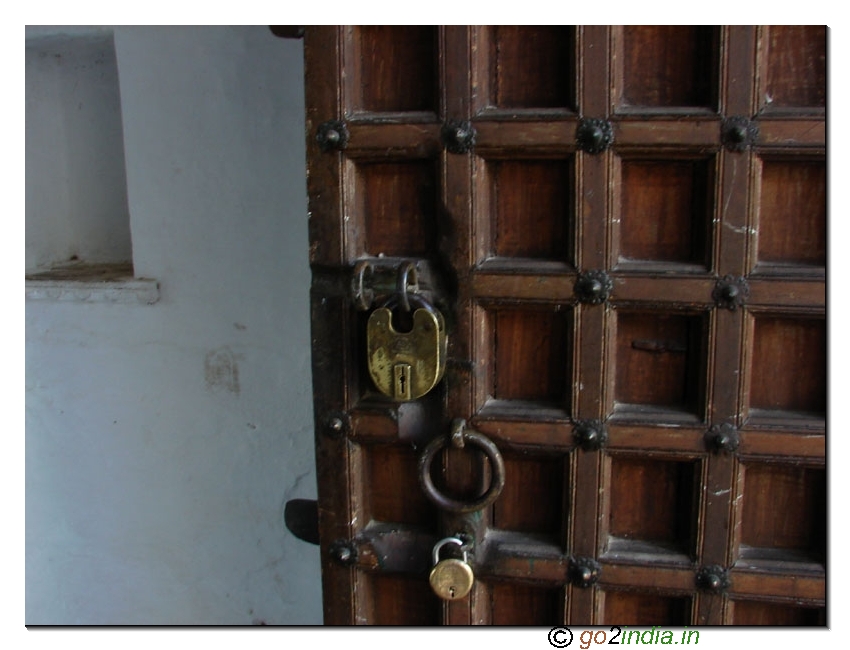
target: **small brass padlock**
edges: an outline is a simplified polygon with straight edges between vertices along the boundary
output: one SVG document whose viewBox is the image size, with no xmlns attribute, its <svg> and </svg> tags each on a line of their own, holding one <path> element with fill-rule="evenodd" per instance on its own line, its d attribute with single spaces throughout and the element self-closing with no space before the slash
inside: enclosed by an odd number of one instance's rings
<svg viewBox="0 0 850 650">
<path fill-rule="evenodd" d="M 440 560 L 440 550 L 447 544 L 455 544 L 462 548 L 464 542 L 455 536 L 438 541 L 433 550 L 433 567 L 429 576 L 431 586 L 436 595 L 445 600 L 457 600 L 465 597 L 470 591 L 474 582 L 474 575 L 472 569 L 467 560 L 467 552 L 463 549 L 463 560 L 452 558 Z"/>
<path fill-rule="evenodd" d="M 412 316 L 412 327 L 409 332 L 398 332 L 393 325 L 393 303 L 377 309 L 369 316 L 367 327 L 367 349 L 369 373 L 376 387 L 384 394 L 398 401 L 409 401 L 424 396 L 439 382 L 445 372 L 447 347 L 447 337 L 444 319 L 441 313 L 429 303 L 419 296 L 408 296 L 415 307 Z"/>
</svg>

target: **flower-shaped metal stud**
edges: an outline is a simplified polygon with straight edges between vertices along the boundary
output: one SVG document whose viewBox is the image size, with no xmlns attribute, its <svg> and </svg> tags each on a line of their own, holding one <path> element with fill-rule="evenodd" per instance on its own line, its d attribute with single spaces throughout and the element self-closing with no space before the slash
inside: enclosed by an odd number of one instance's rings
<svg viewBox="0 0 850 650">
<path fill-rule="evenodd" d="M 604 271 L 598 270 L 593 270 L 580 273 L 574 285 L 574 292 L 578 301 L 583 304 L 600 304 L 607 300 L 613 288 L 613 283 L 610 277 Z"/>
<path fill-rule="evenodd" d="M 706 433 L 704 437 L 707 449 L 715 453 L 724 452 L 733 453 L 737 450 L 740 444 L 740 436 L 737 430 L 731 424 L 726 423 L 712 426 Z"/>
<path fill-rule="evenodd" d="M 604 447 L 608 439 L 608 435 L 603 423 L 599 420 L 582 420 L 575 422 L 573 430 L 573 435 L 577 445 L 586 451 L 595 451 Z"/>
<path fill-rule="evenodd" d="M 450 120 L 443 125 L 441 129 L 441 138 L 445 147 L 449 152 L 457 154 L 464 154 L 470 152 L 474 146 L 477 134 L 472 124 L 467 121 Z"/>
<path fill-rule="evenodd" d="M 696 575 L 696 580 L 697 588 L 703 591 L 716 593 L 720 593 L 728 590 L 731 585 L 728 570 L 719 565 L 701 566 Z"/>
<path fill-rule="evenodd" d="M 722 124 L 721 131 L 721 140 L 723 145 L 727 150 L 735 152 L 742 152 L 754 144 L 758 136 L 759 131 L 758 126 L 755 122 L 745 117 L 739 116 L 733 116 L 725 119 Z"/>
<path fill-rule="evenodd" d="M 731 275 L 726 275 L 722 279 L 718 280 L 712 293 L 712 298 L 718 307 L 727 309 L 734 311 L 739 307 L 744 305 L 749 296 L 749 286 L 745 278 Z"/>
<path fill-rule="evenodd" d="M 590 154 L 597 154 L 606 150 L 613 143 L 614 137 L 612 124 L 606 120 L 587 118 L 581 120 L 576 131 L 576 141 L 579 148 L 583 151 Z"/>
<path fill-rule="evenodd" d="M 588 557 L 581 557 L 571 556 L 569 560 L 569 574 L 570 582 L 575 586 L 582 588 L 588 588 L 598 582 L 602 567 L 595 559 Z"/>
</svg>

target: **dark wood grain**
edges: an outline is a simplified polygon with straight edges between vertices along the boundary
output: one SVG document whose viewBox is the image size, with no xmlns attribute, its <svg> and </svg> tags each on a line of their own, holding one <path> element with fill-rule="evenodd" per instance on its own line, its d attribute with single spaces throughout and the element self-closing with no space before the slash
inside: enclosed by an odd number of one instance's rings
<svg viewBox="0 0 850 650">
<path fill-rule="evenodd" d="M 555 540 L 560 540 L 563 526 L 564 498 L 567 481 L 565 462 L 563 457 L 526 458 L 510 456 L 505 458 L 505 486 L 500 499 L 494 504 L 493 526 L 500 529 L 531 533 L 539 533 L 551 535 Z"/>
<path fill-rule="evenodd" d="M 355 457 L 344 441 L 325 436 L 326 414 L 346 409 L 346 386 L 348 375 L 346 338 L 330 335 L 331 322 L 346 328 L 349 315 L 347 301 L 326 295 L 318 288 L 320 277 L 314 274 L 311 292 L 311 319 L 313 334 L 323 344 L 313 348 L 312 369 L 320 544 L 324 550 L 337 539 L 352 537 L 357 531 L 350 525 L 358 505 L 349 490 Z M 342 167 L 340 158 L 322 155 L 315 138 L 317 128 L 324 120 L 339 119 L 342 89 L 338 83 L 305 85 L 306 120 L 305 129 L 309 172 L 307 180 L 309 219 L 309 259 L 312 268 L 337 266 L 344 263 L 344 225 L 339 213 Z M 352 588 L 357 576 L 352 568 L 332 564 L 326 551 L 322 556 L 322 583 L 324 623 L 330 625 L 349 624 L 355 615 L 356 601 Z M 322 73 L 336 80 L 339 76 L 339 32 L 334 26 L 310 29 L 305 35 L 305 79 Z"/>
<path fill-rule="evenodd" d="M 308 190 L 310 194 L 314 395 L 325 618 L 330 623 L 621 625 L 824 622 L 826 498 L 825 154 L 824 84 L 820 70 L 823 28 L 447 26 L 306 28 Z M 379 254 L 427 259 L 445 286 L 440 298 L 449 331 L 448 367 L 441 385 L 417 403 L 400 407 L 374 394 L 364 363 L 364 314 L 355 313 L 350 296 L 352 262 Z M 470 516 L 437 511 L 423 495 L 416 479 L 418 450 L 460 416 L 493 440 L 506 459 L 507 483 L 495 506 Z M 330 544 L 363 537 L 375 525 L 410 540 L 463 531 L 475 540 L 476 585 L 469 598 L 444 606 L 431 594 L 424 571 L 428 543 L 377 546 L 349 567 L 334 560 Z M 473 498 L 488 485 L 487 465 L 477 451 L 451 449 L 434 462 L 432 476 L 441 490 Z M 761 133 L 754 149 L 732 152 L 719 143 L 724 115 L 757 115 Z M 614 147 L 596 155 L 576 150 L 575 128 L 583 116 L 612 120 Z M 602 305 L 578 304 L 572 288 L 580 271 L 607 270 L 614 290 Z M 733 312 L 716 306 L 712 294 L 718 277 L 745 274 L 751 287 L 747 303 Z M 447 153 L 439 133 L 445 120 L 472 120 L 479 135 L 469 154 Z M 733 573 L 728 597 L 696 591 L 694 567 L 720 563 Z M 603 564 L 598 588 L 567 587 L 570 555 L 594 557 Z M 605 419 L 610 438 L 602 452 L 575 448 L 574 421 Z M 345 119 L 352 137 L 343 152 L 320 152 L 314 137 L 318 123 Z M 703 436 L 711 426 L 726 423 L 741 428 L 738 454 L 709 454 Z M 330 434 L 326 420 L 333 412 L 351 420 L 351 431 Z"/>
<path fill-rule="evenodd" d="M 631 26 L 623 28 L 623 51 L 624 80 L 622 98 L 624 104 L 635 106 L 663 107 L 692 106 L 708 107 L 713 103 L 712 89 L 716 81 L 716 29 L 708 26 L 669 26 Z"/>
<path fill-rule="evenodd" d="M 615 399 L 616 403 L 661 406 L 692 411 L 698 411 L 700 404 L 701 371 L 705 366 L 700 357 L 702 353 L 702 321 L 700 317 L 654 312 L 620 312 L 617 317 L 617 346 Z"/>
<path fill-rule="evenodd" d="M 434 164 L 428 161 L 407 161 L 394 163 L 375 163 L 358 165 L 358 192 L 361 203 L 360 214 L 365 226 L 364 253 L 374 256 L 415 256 L 426 257 L 435 250 L 436 229 L 434 216 L 436 211 L 436 181 Z"/>
<path fill-rule="evenodd" d="M 826 254 L 826 164 L 821 161 L 777 160 L 768 158 L 763 161 L 761 179 L 761 199 L 759 211 L 758 262 L 825 266 Z"/>
<path fill-rule="evenodd" d="M 502 583 L 496 582 L 491 587 L 491 597 L 492 619 L 501 625 L 524 626 L 551 626 L 560 624 L 563 619 L 561 611 L 562 597 L 559 589 L 549 589 L 513 583 Z"/>
<path fill-rule="evenodd" d="M 417 455 L 412 449 L 394 445 L 376 445 L 369 448 L 362 481 L 368 486 L 366 511 L 369 519 L 385 522 L 426 525 L 433 521 L 436 514 L 435 508 L 419 488 L 418 481 Z"/>
<path fill-rule="evenodd" d="M 361 83 L 354 108 L 372 112 L 387 111 L 437 111 L 437 31 L 434 27 L 422 26 L 362 26 L 357 29 L 359 52 L 359 78 Z"/>
<path fill-rule="evenodd" d="M 825 609 L 817 608 L 796 607 L 784 604 L 759 602 L 755 601 L 735 601 L 733 608 L 733 624 L 745 626 L 758 625 L 783 626 L 822 626 L 826 624 L 826 614 Z"/>
<path fill-rule="evenodd" d="M 689 554 L 693 552 L 693 533 L 696 521 L 696 513 L 694 509 L 694 464 L 669 461 L 648 461 L 617 457 L 612 460 L 611 477 L 611 505 L 609 534 L 616 537 L 652 542 Z"/>
<path fill-rule="evenodd" d="M 820 608 L 824 606 L 826 595 L 826 588 L 823 571 L 817 572 L 795 572 L 792 565 L 786 563 L 771 571 L 766 571 L 762 568 L 750 571 L 734 569 L 730 572 L 732 585 L 727 594 L 733 599 L 745 599 L 749 596 L 762 601 L 779 601 L 790 604 Z"/>
<path fill-rule="evenodd" d="M 576 267 L 581 270 L 608 269 L 611 265 L 609 240 L 612 203 L 611 151 L 596 156 L 582 152 L 576 156 L 577 193 L 576 210 Z M 611 321 L 609 311 L 599 306 L 578 307 L 574 351 L 572 412 L 577 420 L 604 420 L 606 351 L 603 344 L 606 330 Z M 578 30 L 578 111 L 581 116 L 598 119 L 609 119 L 612 100 L 611 68 L 611 29 L 605 26 L 581 26 Z M 599 546 L 599 523 L 602 498 L 601 455 L 590 453 L 575 454 L 571 474 L 573 479 L 569 516 L 570 550 L 577 555 L 595 557 Z M 568 621 L 595 621 L 595 593 L 590 589 L 570 588 Z"/>
<path fill-rule="evenodd" d="M 826 95 L 826 26 L 783 25 L 767 27 L 767 47 L 766 62 L 767 74 L 766 93 L 763 100 L 766 106 L 789 107 L 824 107 Z"/>
<path fill-rule="evenodd" d="M 490 84 L 491 105 L 504 108 L 573 108 L 575 93 L 575 28 L 564 26 L 497 26 L 489 28 Z"/>
<path fill-rule="evenodd" d="M 494 237 L 494 252 L 499 256 L 571 260 L 571 236 L 574 231 L 573 202 L 573 166 L 567 161 L 493 161 L 487 166 L 492 185 L 492 211 L 495 218 Z"/>
<path fill-rule="evenodd" d="M 429 585 L 426 577 L 419 576 L 375 575 L 370 576 L 371 585 L 369 590 L 373 598 L 371 610 L 373 616 L 369 623 L 376 625 L 428 626 L 440 624 L 441 602 L 434 594 Z"/>
<path fill-rule="evenodd" d="M 663 596 L 642 592 L 608 591 L 605 594 L 605 606 L 602 624 L 622 626 L 641 626 L 650 627 L 654 625 L 687 625 L 690 621 L 690 612 L 691 606 L 690 599 L 678 597 Z M 625 636 L 617 640 L 622 644 L 628 643 Z M 680 641 L 679 633 L 675 633 L 674 642 Z M 637 641 L 633 636 L 629 642 Z"/>
<path fill-rule="evenodd" d="M 323 122 L 339 119 L 342 89 L 337 83 L 305 84 L 306 118 L 305 122 L 306 148 L 309 164 L 307 182 L 309 219 L 310 261 L 311 265 L 338 265 L 343 257 L 344 237 L 343 223 L 339 218 L 342 168 L 340 157 L 322 155 L 316 139 L 317 130 Z M 305 79 L 328 75 L 336 81 L 340 74 L 338 57 L 340 47 L 337 30 L 332 27 L 313 28 L 305 34 Z"/>
<path fill-rule="evenodd" d="M 565 391 L 568 375 L 568 350 L 567 325 L 564 315 L 552 311 L 532 310 L 506 310 L 498 310 L 494 315 L 495 341 L 495 360 L 493 394 L 496 399 L 529 400 L 565 404 Z"/>
<path fill-rule="evenodd" d="M 750 409 L 797 411 L 824 415 L 826 406 L 826 322 L 822 319 L 805 319 L 762 316 L 755 319 L 750 386 Z"/>
<path fill-rule="evenodd" d="M 709 267 L 721 276 L 729 275 L 740 276 L 750 271 L 751 221 L 753 189 L 752 182 L 754 154 L 721 149 L 712 162 L 716 166 L 713 203 L 710 213 L 712 222 L 707 247 Z M 745 317 L 741 310 L 717 309 L 708 322 L 713 329 L 708 355 L 709 361 L 707 384 L 710 398 L 707 402 L 706 420 L 713 424 L 738 422 L 741 411 L 740 396 L 745 370 L 742 354 Z M 735 528 L 733 518 L 737 464 L 733 454 L 711 454 L 703 466 L 702 526 L 697 535 L 698 552 L 703 565 L 727 566 L 731 559 L 729 530 Z M 720 67 L 719 100 L 721 115 L 753 115 L 756 111 L 756 87 L 752 82 L 757 70 L 757 30 L 751 27 L 734 25 L 718 28 L 724 55 Z M 722 595 L 702 594 L 695 601 L 693 622 L 716 625 L 729 622 L 726 603 Z"/>
<path fill-rule="evenodd" d="M 621 259 L 706 263 L 707 242 L 711 209 L 711 197 L 712 179 L 707 161 L 624 160 L 622 164 L 622 196 L 619 255 Z"/>
<path fill-rule="evenodd" d="M 826 536 L 825 505 L 826 501 L 826 484 L 824 471 L 816 468 L 761 464 L 747 464 L 744 475 L 745 491 L 742 522 L 741 544 L 759 549 L 779 549 L 802 552 L 813 559 L 821 561 L 825 560 Z M 775 504 L 782 504 L 780 509 Z"/>
</svg>

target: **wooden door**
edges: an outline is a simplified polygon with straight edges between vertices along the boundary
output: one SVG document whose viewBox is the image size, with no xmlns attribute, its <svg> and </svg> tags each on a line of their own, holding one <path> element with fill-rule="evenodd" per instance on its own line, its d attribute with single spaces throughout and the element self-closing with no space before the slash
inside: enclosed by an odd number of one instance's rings
<svg viewBox="0 0 850 650">
<path fill-rule="evenodd" d="M 314 383 L 325 623 L 557 625 L 825 624 L 826 492 L 825 443 L 826 381 L 825 266 L 826 258 L 825 27 L 390 27 L 308 27 L 305 35 Z M 366 368 L 365 333 L 369 310 L 394 294 L 393 270 L 406 259 L 418 264 L 421 290 L 445 315 L 449 340 L 445 377 L 429 395 L 400 404 L 376 392 Z M 421 454 L 430 441 L 448 435 L 457 418 L 496 444 L 504 463 L 504 487 L 493 504 L 473 513 L 446 512 L 425 496 L 419 478 Z M 459 449 L 446 442 L 429 473 L 443 495 L 474 500 L 493 483 L 494 465 L 472 444 Z M 469 597 L 450 602 L 434 597 L 427 580 L 434 542 L 457 533 L 468 543 L 477 581 Z"/>
</svg>

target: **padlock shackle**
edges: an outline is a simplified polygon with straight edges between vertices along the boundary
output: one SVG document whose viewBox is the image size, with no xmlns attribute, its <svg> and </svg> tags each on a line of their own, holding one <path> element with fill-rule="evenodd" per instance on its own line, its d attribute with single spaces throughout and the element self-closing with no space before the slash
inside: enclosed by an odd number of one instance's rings
<svg viewBox="0 0 850 650">
<path fill-rule="evenodd" d="M 440 561 L 440 550 L 447 544 L 455 544 L 462 550 L 464 562 L 468 562 L 468 556 L 467 552 L 464 548 L 464 543 L 459 537 L 448 537 L 437 542 L 434 547 L 432 554 L 432 564 L 435 565 Z"/>
<path fill-rule="evenodd" d="M 415 263 L 411 261 L 408 261 L 399 266 L 397 285 L 397 292 L 401 307 L 406 313 L 411 310 L 409 299 L 410 294 L 416 295 L 419 291 L 418 272 Z"/>
</svg>

